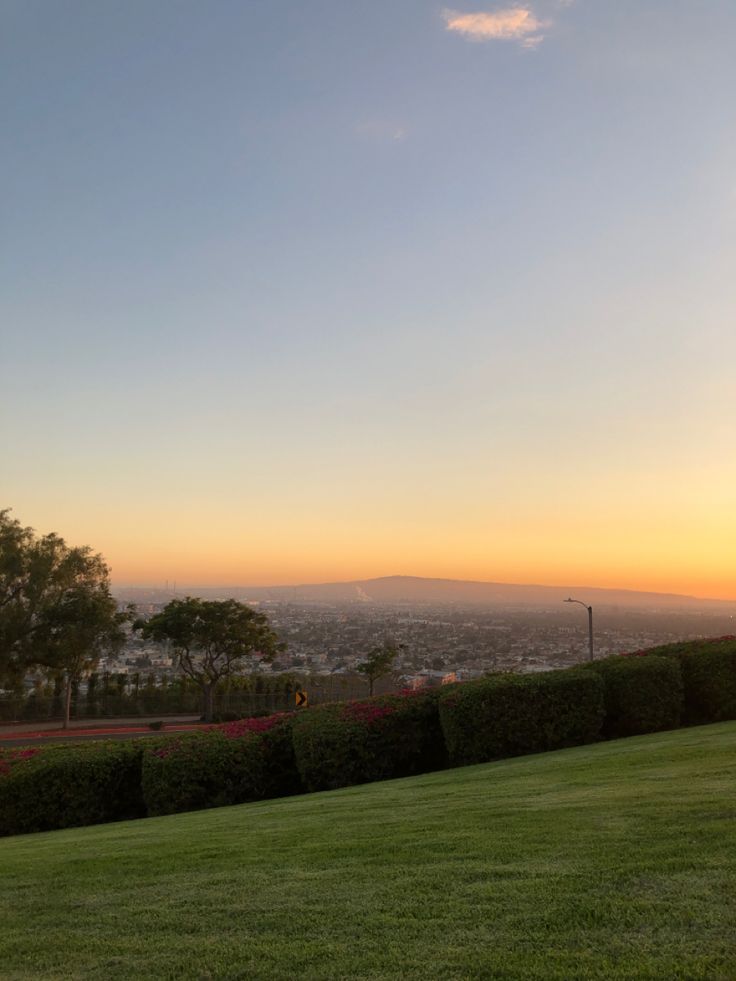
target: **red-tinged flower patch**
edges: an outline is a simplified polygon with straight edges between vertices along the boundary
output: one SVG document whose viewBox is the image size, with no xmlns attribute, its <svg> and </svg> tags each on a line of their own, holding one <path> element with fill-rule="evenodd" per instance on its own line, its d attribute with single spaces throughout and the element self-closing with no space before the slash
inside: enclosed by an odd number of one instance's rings
<svg viewBox="0 0 736 981">
<path fill-rule="evenodd" d="M 318 706 L 298 716 L 293 724 L 293 737 L 296 760 L 304 785 L 311 791 L 328 789 L 430 771 L 447 765 L 437 705 L 438 691 L 384 696 L 346 703 Z"/>
<path fill-rule="evenodd" d="M 361 702 L 355 701 L 347 704 L 343 709 L 341 715 L 341 719 L 348 721 L 356 721 L 367 725 L 371 725 L 382 719 L 392 715 L 397 711 L 397 706 L 393 705 L 381 705 L 369 702 Z"/>
<path fill-rule="evenodd" d="M 40 748 L 19 748 L 21 749 L 0 750 L 0 776 L 9 775 L 14 765 L 21 761 L 30 760 L 40 752 Z"/>
<path fill-rule="evenodd" d="M 153 746 L 147 745 L 143 760 L 142 785 L 147 810 L 150 815 L 168 814 L 291 795 L 302 791 L 301 783 L 296 769 L 291 738 L 291 716 L 286 712 L 273 716 L 228 723 Z"/>
<path fill-rule="evenodd" d="M 213 727 L 224 733 L 228 739 L 239 738 L 254 733 L 265 733 L 282 724 L 293 717 L 293 713 L 281 712 L 270 716 L 249 718 L 223 724 Z"/>
</svg>

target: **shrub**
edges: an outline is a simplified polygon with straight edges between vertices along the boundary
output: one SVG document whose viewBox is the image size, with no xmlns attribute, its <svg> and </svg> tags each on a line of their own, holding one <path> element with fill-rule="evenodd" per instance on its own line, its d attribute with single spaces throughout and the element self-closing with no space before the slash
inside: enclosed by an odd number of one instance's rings
<svg viewBox="0 0 736 981">
<path fill-rule="evenodd" d="M 636 652 L 626 658 L 661 656 L 676 658 L 680 663 L 684 692 L 683 723 L 687 725 L 704 724 L 736 718 L 736 637 L 727 636 L 719 638 L 671 644 Z"/>
<path fill-rule="evenodd" d="M 0 835 L 7 835 L 88 825 L 144 816 L 145 812 L 140 788 L 142 746 L 138 740 L 129 742 L 102 742 L 0 751 Z"/>
<path fill-rule="evenodd" d="M 291 795 L 302 791 L 295 763 L 291 737 L 291 715 L 281 714 L 264 719 L 243 720 L 198 733 L 193 733 L 146 745 L 143 761 L 142 782 L 145 803 L 149 815 L 161 815 Z"/>
<path fill-rule="evenodd" d="M 530 675 L 499 674 L 460 685 L 442 694 L 439 704 L 441 721 L 451 764 L 465 765 L 592 742 L 599 739 L 604 714 L 603 683 L 598 675 L 582 669 L 569 669 Z"/>
<path fill-rule="evenodd" d="M 296 718 L 293 731 L 294 750 L 302 781 L 308 790 L 315 791 L 416 774 L 442 768 L 447 762 L 438 713 L 439 689 L 427 692 L 409 692 L 311 708 Z"/>
<path fill-rule="evenodd" d="M 683 683 L 679 665 L 675 659 L 655 656 L 644 658 L 625 658 L 615 656 L 592 663 L 589 669 L 602 676 L 604 684 L 605 717 L 602 730 L 604 737 L 610 739 L 675 728 L 679 726 L 683 704 Z"/>
</svg>

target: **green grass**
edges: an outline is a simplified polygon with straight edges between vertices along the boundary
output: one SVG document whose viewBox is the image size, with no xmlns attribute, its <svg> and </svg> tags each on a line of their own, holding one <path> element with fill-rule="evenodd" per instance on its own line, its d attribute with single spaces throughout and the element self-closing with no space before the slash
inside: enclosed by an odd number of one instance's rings
<svg viewBox="0 0 736 981">
<path fill-rule="evenodd" d="M 736 723 L 723 723 L 309 796 L 176 816 L 0 840 L 0 976 L 6 981 L 23 978 L 143 979 L 147 978 L 288 979 L 432 978 L 453 979 L 735 979 L 736 975 Z"/>
</svg>

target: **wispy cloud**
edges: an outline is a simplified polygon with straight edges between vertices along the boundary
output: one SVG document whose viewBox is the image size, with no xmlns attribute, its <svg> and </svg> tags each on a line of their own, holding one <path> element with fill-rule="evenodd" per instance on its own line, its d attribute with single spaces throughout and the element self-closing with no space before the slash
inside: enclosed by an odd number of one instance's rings
<svg viewBox="0 0 736 981">
<path fill-rule="evenodd" d="M 518 42 L 524 48 L 532 49 L 538 46 L 544 38 L 544 29 L 549 26 L 549 22 L 540 20 L 530 7 L 517 6 L 494 11 L 464 12 L 447 9 L 443 12 L 447 30 L 455 32 L 472 41 L 489 41 L 494 40 Z"/>
<path fill-rule="evenodd" d="M 407 138 L 407 131 L 404 125 L 398 122 L 382 119 L 373 119 L 358 123 L 353 128 L 354 133 L 359 139 L 369 142 L 377 143 L 400 142 Z"/>
</svg>

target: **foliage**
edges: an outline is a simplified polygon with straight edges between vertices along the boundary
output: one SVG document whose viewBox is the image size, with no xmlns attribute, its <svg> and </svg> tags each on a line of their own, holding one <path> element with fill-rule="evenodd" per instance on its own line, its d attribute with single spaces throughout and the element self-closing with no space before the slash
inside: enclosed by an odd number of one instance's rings
<svg viewBox="0 0 736 981">
<path fill-rule="evenodd" d="M 25 670 L 25 656 L 28 651 L 33 614 L 38 597 L 31 590 L 38 577 L 33 575 L 34 562 L 39 558 L 40 546 L 31 529 L 22 527 L 18 521 L 11 518 L 8 510 L 1 510 L 0 515 L 0 686 L 16 687 L 20 682 Z"/>
<path fill-rule="evenodd" d="M 604 715 L 603 684 L 598 675 L 581 669 L 568 669 L 532 675 L 499 674 L 450 688 L 439 697 L 440 717 L 450 760 L 453 765 L 464 765 L 530 753 L 536 753 L 595 741 L 599 738 Z"/>
<path fill-rule="evenodd" d="M 563 751 L 282 801 L 64 832 L 35 840 L 21 838 L 0 840 L 1 975 L 9 979 L 90 979 L 112 981 L 171 979 L 355 979 L 555 981 L 721 981 L 736 978 L 736 905 L 733 900 L 736 823 L 733 819 L 733 758 L 736 722 Z"/>
<path fill-rule="evenodd" d="M 437 706 L 439 691 L 428 692 L 405 692 L 399 695 L 381 696 L 370 699 L 315 707 L 299 715 L 295 721 L 293 731 L 294 748 L 298 767 L 305 787 L 310 791 L 321 790 L 426 772 L 447 765 Z"/>
<path fill-rule="evenodd" d="M 736 718 L 736 637 L 728 636 L 692 642 L 683 642 L 660 646 L 623 656 L 627 658 L 648 658 L 652 656 L 674 657 L 679 661 L 684 689 L 683 723 L 687 725 L 703 724 Z"/>
<path fill-rule="evenodd" d="M 210 601 L 188 597 L 183 600 L 173 600 L 160 612 L 146 622 L 137 624 L 145 638 L 150 638 L 159 643 L 170 643 L 180 669 L 201 688 L 204 700 L 204 716 L 207 721 L 212 721 L 214 692 L 218 682 L 242 670 L 245 660 L 258 656 L 264 661 L 270 661 L 283 646 L 271 629 L 266 616 L 234 600 Z"/>
<path fill-rule="evenodd" d="M 115 650 L 124 640 L 123 625 L 129 617 L 129 613 L 119 612 L 110 591 L 109 571 L 102 558 L 87 547 L 70 547 L 57 535 L 51 534 L 38 538 L 32 529 L 23 527 L 5 511 L 0 513 L 0 681 L 18 680 L 31 665 L 41 665 L 64 675 L 66 680 L 64 715 L 67 723 L 72 690 L 82 676 L 94 667 L 101 654 Z"/>
<path fill-rule="evenodd" d="M 301 792 L 301 784 L 296 768 L 291 738 L 291 716 L 280 714 L 266 719 L 248 720 L 155 743 L 147 742 L 143 760 L 142 781 L 143 794 L 148 814 L 156 815 L 208 808 L 294 794 Z"/>
<path fill-rule="evenodd" d="M 365 676 L 369 684 L 369 695 L 373 696 L 375 682 L 391 672 L 393 664 L 402 646 L 388 642 L 372 650 L 365 661 L 356 667 L 356 671 Z"/>
<path fill-rule="evenodd" d="M 675 728 L 680 724 L 683 702 L 683 684 L 679 666 L 674 659 L 654 656 L 646 658 L 625 658 L 616 656 L 593 662 L 588 668 L 603 677 L 604 685 L 605 717 L 602 731 L 605 738 L 616 738 Z"/>
<path fill-rule="evenodd" d="M 86 825 L 139 817 L 145 814 L 140 788 L 142 748 L 139 741 L 86 743 L 69 746 L 53 746 L 0 751 L 0 836 Z"/>
</svg>

